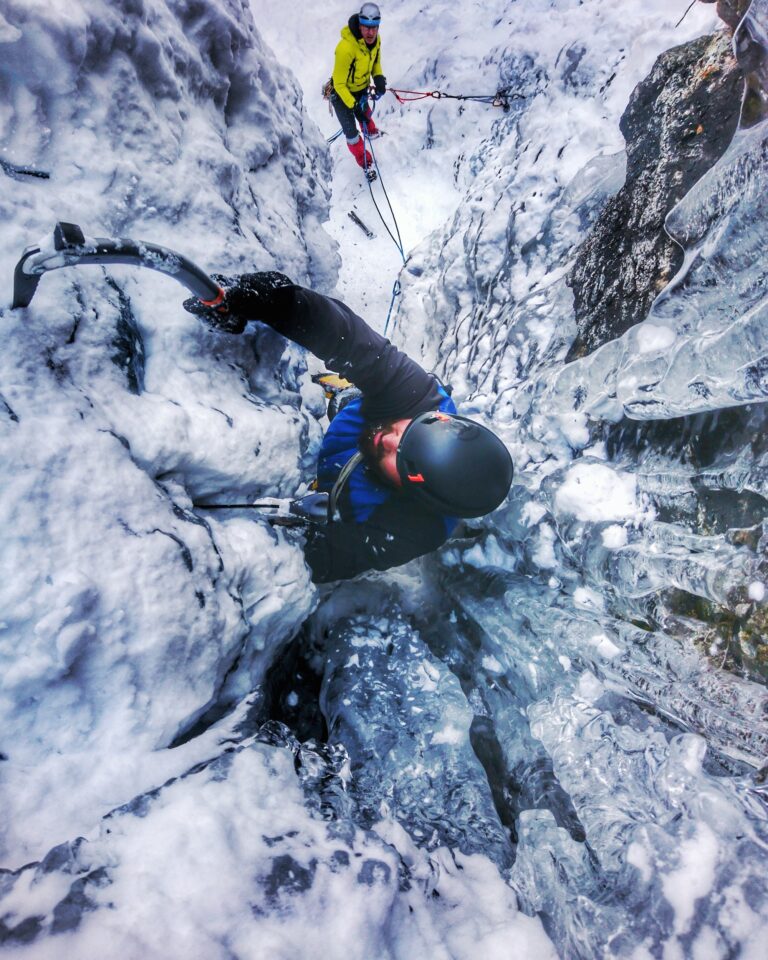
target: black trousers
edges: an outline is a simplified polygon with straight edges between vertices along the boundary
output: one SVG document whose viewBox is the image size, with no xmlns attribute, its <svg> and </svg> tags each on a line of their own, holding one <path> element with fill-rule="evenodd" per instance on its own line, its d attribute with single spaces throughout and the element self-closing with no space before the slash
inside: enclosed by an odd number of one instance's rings
<svg viewBox="0 0 768 960">
<path fill-rule="evenodd" d="M 330 100 L 341 126 L 347 141 L 355 141 L 359 135 L 357 124 L 352 108 L 348 107 L 335 91 L 331 95 Z M 367 95 L 367 89 L 363 89 L 357 93 L 353 94 L 357 103 Z"/>
</svg>

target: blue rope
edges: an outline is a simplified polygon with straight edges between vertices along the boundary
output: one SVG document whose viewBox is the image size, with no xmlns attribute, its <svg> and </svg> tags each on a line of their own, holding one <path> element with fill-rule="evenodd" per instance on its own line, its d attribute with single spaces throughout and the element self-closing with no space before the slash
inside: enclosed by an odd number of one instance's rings
<svg viewBox="0 0 768 960">
<path fill-rule="evenodd" d="M 385 220 L 373 194 L 372 181 L 368 181 L 369 190 L 373 204 L 382 222 L 398 250 L 405 266 L 407 260 L 403 248 L 403 244 L 396 217 L 387 193 L 372 143 L 367 130 L 363 129 L 364 147 L 364 161 L 365 159 L 365 151 L 370 148 L 374 167 L 392 217 L 397 237 L 396 239 Z M 393 288 L 389 307 L 382 335 L 386 336 L 397 298 L 401 295 L 402 291 L 400 280 L 396 278 Z M 374 109 L 371 104 L 371 117 Z"/>
<path fill-rule="evenodd" d="M 383 331 L 383 336 L 386 336 L 389 324 L 396 298 L 401 294 L 402 290 L 399 278 L 397 278 L 393 287 L 392 295 L 388 312 Z"/>
</svg>

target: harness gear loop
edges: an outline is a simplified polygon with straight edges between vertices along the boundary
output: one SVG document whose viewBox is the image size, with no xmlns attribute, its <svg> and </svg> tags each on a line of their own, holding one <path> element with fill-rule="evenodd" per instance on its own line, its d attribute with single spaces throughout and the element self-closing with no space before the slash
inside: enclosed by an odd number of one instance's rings
<svg viewBox="0 0 768 960">
<path fill-rule="evenodd" d="M 344 465 L 340 471 L 331 491 L 328 503 L 328 522 L 333 522 L 336 515 L 336 509 L 338 500 L 349 477 L 356 468 L 364 459 L 364 454 L 357 450 Z"/>
</svg>

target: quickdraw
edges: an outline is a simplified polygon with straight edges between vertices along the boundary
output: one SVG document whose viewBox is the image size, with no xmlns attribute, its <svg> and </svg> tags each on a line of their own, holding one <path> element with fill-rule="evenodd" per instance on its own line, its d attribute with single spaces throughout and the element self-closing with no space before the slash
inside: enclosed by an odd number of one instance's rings
<svg viewBox="0 0 768 960">
<path fill-rule="evenodd" d="M 485 103 L 496 107 L 500 107 L 506 111 L 510 109 L 510 101 L 518 99 L 527 99 L 524 95 L 512 91 L 508 88 L 498 90 L 494 95 L 457 95 L 443 92 L 438 90 L 430 91 L 420 91 L 397 89 L 390 87 L 389 89 L 400 103 L 404 104 L 427 98 L 464 100 Z"/>
</svg>

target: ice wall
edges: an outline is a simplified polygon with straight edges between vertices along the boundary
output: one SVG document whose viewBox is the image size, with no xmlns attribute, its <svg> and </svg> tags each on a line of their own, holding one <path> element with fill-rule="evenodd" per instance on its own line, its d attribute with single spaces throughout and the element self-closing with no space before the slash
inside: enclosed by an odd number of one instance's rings
<svg viewBox="0 0 768 960">
<path fill-rule="evenodd" d="M 417 41 L 424 17 L 408 9 L 409 86 L 440 84 L 474 61 L 480 77 L 521 93 L 477 152 L 452 141 L 478 134 L 465 110 L 453 121 L 434 104 L 402 136 L 408 163 L 433 150 L 408 186 L 417 194 L 442 170 L 464 196 L 450 222 L 411 255 L 396 338 L 452 382 L 464 411 L 491 420 L 513 450 L 518 479 L 508 504 L 488 521 L 466 526 L 435 560 L 324 592 L 318 611 L 294 535 L 238 514 L 205 512 L 196 503 L 291 492 L 306 475 L 319 438 L 320 404 L 299 354 L 256 326 L 239 341 L 209 333 L 180 309 L 181 290 L 159 275 L 93 268 L 45 276 L 32 308 L 18 315 L 4 307 L 0 385 L 4 542 L 0 779 L 4 807 L 0 939 L 8 955 L 100 957 L 369 957 L 760 956 L 766 931 L 764 604 L 765 424 L 760 388 L 760 248 L 763 186 L 760 100 L 765 4 L 757 1 L 734 41 L 750 94 L 732 106 L 743 130 L 666 221 L 685 253 L 683 270 L 645 322 L 579 362 L 563 365 L 578 329 L 569 279 L 576 253 L 628 176 L 619 119 L 637 82 L 650 72 L 658 53 L 702 32 L 697 8 L 678 30 L 666 3 L 470 4 L 471 32 L 448 5 L 433 7 L 428 46 Z M 0 253 L 8 277 L 22 246 L 65 218 L 97 234 L 121 233 L 174 246 L 211 271 L 273 266 L 329 291 L 337 260 L 319 225 L 326 211 L 327 156 L 290 77 L 263 43 L 245 2 L 4 5 L 0 27 L 4 120 L 0 203 L 11 228 Z M 710 390 L 691 389 L 684 366 Z M 635 418 L 646 395 L 650 419 Z"/>
<path fill-rule="evenodd" d="M 756 1 L 735 33 L 675 48 L 631 96 L 635 109 L 652 90 L 664 62 L 679 61 L 680 76 L 648 103 L 647 132 L 638 126 L 637 152 L 660 131 L 656 170 L 690 170 L 689 146 L 675 147 L 675 129 L 695 118 L 682 80 L 711 84 L 712 50 L 743 78 L 723 106 L 734 134 L 675 205 L 658 178 L 633 195 L 642 227 L 655 217 L 657 198 L 667 203 L 666 231 L 680 251 L 681 269 L 672 282 L 647 269 L 643 298 L 628 303 L 605 344 L 580 360 L 565 362 L 581 328 L 573 300 L 574 264 L 590 243 L 594 299 L 602 310 L 610 293 L 606 263 L 616 250 L 599 240 L 626 228 L 612 199 L 632 181 L 632 170 L 581 99 L 604 103 L 617 65 L 601 52 L 602 33 L 581 52 L 563 11 L 560 57 L 550 57 L 544 44 L 525 65 L 510 52 L 504 65 L 527 95 L 475 157 L 476 179 L 450 225 L 419 248 L 406 268 L 397 336 L 416 350 L 423 342 L 439 374 L 454 385 L 462 408 L 485 417 L 506 438 L 516 462 L 516 483 L 506 508 L 441 553 L 439 578 L 456 622 L 448 649 L 437 631 L 426 636 L 461 671 L 466 695 L 499 751 L 489 775 L 505 787 L 501 808 L 517 824 L 513 880 L 525 909 L 540 911 L 558 950 L 567 957 L 619 956 L 663 952 L 758 955 L 766 924 L 765 687 L 765 442 L 764 339 L 765 124 L 756 108 L 768 7 Z M 640 285 L 651 246 L 640 242 L 624 269 Z M 625 315 L 639 309 L 634 325 L 620 337 Z M 735 835 L 721 829 L 725 821 L 741 824 Z M 745 904 L 739 920 L 726 904 Z"/>
<path fill-rule="evenodd" d="M 144 2 L 25 3 L 3 3 L 0 36 L 3 140 L 0 203 L 4 229 L 0 253 L 6 292 L 1 313 L 0 424 L 3 541 L 0 726 L 3 821 L 0 845 L 4 867 L 14 868 L 93 827 L 107 811 L 187 768 L 195 749 L 163 750 L 214 703 L 233 702 L 252 689 L 272 655 L 312 609 L 313 597 L 299 544 L 253 519 L 196 513 L 192 501 L 236 501 L 266 492 L 286 495 L 298 488 L 319 437 L 314 393 L 304 398 L 304 367 L 279 339 L 264 331 L 238 340 L 209 332 L 180 308 L 186 291 L 167 277 L 147 271 L 86 267 L 47 274 L 30 308 L 10 311 L 11 277 L 23 247 L 50 234 L 57 219 L 79 223 L 88 235 L 142 238 L 177 249 L 211 272 L 276 267 L 326 290 L 335 282 L 336 253 L 320 227 L 327 213 L 327 156 L 318 132 L 303 113 L 300 90 L 261 41 L 247 4 L 228 0 L 203 4 Z"/>
</svg>

